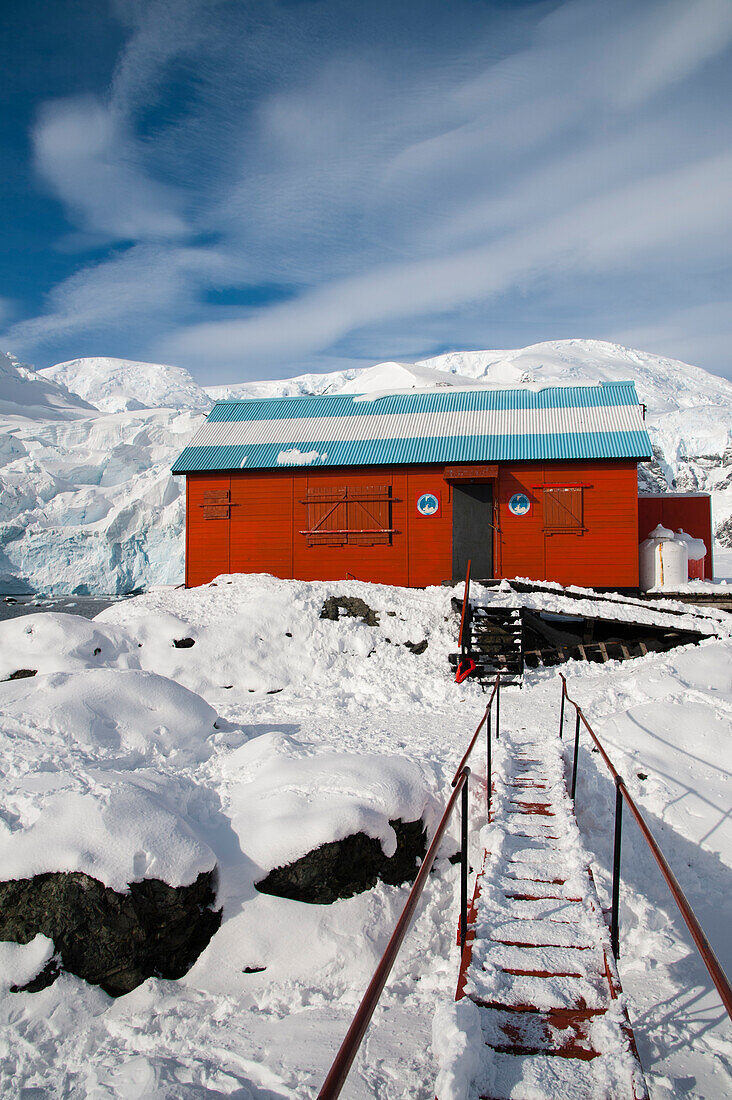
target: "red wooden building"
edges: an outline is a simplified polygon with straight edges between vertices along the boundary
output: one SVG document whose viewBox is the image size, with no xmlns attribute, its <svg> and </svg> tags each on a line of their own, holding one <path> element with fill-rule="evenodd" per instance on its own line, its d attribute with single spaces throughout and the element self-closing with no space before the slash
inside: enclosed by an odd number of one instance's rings
<svg viewBox="0 0 732 1100">
<path fill-rule="evenodd" d="M 638 583 L 638 521 L 637 462 L 652 457 L 633 383 L 539 389 L 414 392 L 379 397 L 346 395 L 221 402 L 173 468 L 187 477 L 186 584 L 194 587 L 226 572 L 264 572 L 307 580 L 354 578 L 390 584 L 424 586 L 463 578 L 469 557 L 474 578 L 526 577 L 586 586 L 635 587 Z"/>
</svg>

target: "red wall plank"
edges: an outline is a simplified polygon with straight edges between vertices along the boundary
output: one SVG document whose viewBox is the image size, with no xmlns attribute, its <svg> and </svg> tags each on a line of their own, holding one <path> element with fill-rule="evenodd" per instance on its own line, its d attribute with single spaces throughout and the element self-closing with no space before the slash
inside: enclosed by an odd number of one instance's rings
<svg viewBox="0 0 732 1100">
<path fill-rule="evenodd" d="M 187 489 L 187 536 L 186 585 L 192 587 L 208 582 L 217 574 L 229 572 L 229 521 L 225 519 L 204 519 L 204 491 L 213 489 L 229 491 L 231 478 L 226 474 L 211 475 L 189 475 Z"/>
<path fill-rule="evenodd" d="M 230 571 L 235 572 L 267 572 L 285 578 L 293 577 L 293 546 L 292 527 L 293 505 L 293 485 L 291 476 L 277 472 L 267 477 L 231 475 Z"/>
</svg>

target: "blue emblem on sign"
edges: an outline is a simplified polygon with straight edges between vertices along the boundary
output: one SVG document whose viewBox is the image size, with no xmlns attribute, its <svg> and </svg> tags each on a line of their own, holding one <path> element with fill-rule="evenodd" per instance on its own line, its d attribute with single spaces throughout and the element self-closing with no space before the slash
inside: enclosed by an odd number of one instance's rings
<svg viewBox="0 0 732 1100">
<path fill-rule="evenodd" d="M 530 511 L 531 505 L 529 497 L 524 493 L 515 493 L 510 499 L 508 504 L 509 510 L 513 515 L 520 516 L 526 515 Z"/>
<path fill-rule="evenodd" d="M 439 512 L 440 504 L 438 497 L 433 493 L 426 492 L 420 495 L 417 501 L 417 509 L 419 513 L 424 516 L 431 516 L 435 515 Z"/>
</svg>

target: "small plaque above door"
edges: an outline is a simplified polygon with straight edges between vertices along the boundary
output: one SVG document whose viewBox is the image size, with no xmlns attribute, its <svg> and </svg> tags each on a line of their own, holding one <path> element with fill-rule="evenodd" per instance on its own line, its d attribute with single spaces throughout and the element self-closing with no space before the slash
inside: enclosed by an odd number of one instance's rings
<svg viewBox="0 0 732 1100">
<path fill-rule="evenodd" d="M 494 464 L 488 465 L 485 464 L 481 465 L 471 465 L 449 466 L 445 467 L 444 476 L 445 480 L 450 481 L 470 481 L 475 482 L 495 480 L 498 476 L 498 465 Z"/>
</svg>

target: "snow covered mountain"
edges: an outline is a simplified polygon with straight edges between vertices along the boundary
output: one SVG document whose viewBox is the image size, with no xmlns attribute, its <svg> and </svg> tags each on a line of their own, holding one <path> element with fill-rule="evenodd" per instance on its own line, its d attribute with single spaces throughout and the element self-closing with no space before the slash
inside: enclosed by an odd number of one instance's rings
<svg viewBox="0 0 732 1100">
<path fill-rule="evenodd" d="M 78 359 L 37 372 L 0 354 L 0 592 L 41 591 L 49 593 L 116 592 L 183 580 L 183 481 L 170 477 L 170 467 L 215 399 L 442 387 L 543 385 L 635 379 L 640 400 L 648 406 L 647 421 L 657 460 L 640 471 L 642 489 L 712 492 L 718 545 L 732 547 L 732 383 L 681 362 L 595 340 L 552 341 L 517 350 L 456 352 L 415 363 L 386 362 L 366 368 L 204 389 L 182 368 L 114 359 Z"/>
<path fill-rule="evenodd" d="M 52 378 L 46 378 L 29 366 L 21 363 L 12 355 L 0 352 L 0 415 L 65 420 L 87 415 L 95 407 Z"/>
<path fill-rule="evenodd" d="M 149 408 L 193 409 L 199 410 L 210 408 L 213 402 L 185 369 L 174 366 L 103 357 L 75 359 L 40 370 L 37 375 L 60 384 L 102 411 L 111 413 Z"/>
</svg>

